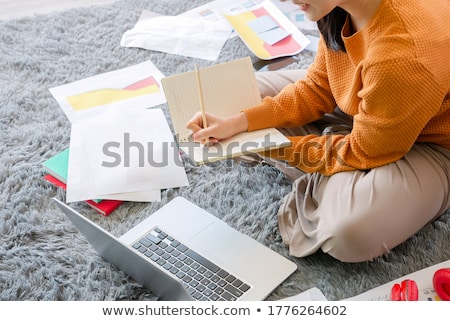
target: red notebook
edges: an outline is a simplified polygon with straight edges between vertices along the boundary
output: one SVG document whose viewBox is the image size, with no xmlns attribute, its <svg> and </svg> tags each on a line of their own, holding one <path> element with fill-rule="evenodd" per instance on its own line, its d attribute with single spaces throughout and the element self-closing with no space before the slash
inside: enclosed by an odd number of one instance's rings
<svg viewBox="0 0 450 321">
<path fill-rule="evenodd" d="M 102 200 L 98 203 L 91 200 L 87 200 L 86 203 L 92 207 L 94 209 L 105 216 L 107 216 L 113 212 L 117 207 L 121 205 L 124 201 L 116 200 L 108 200 L 104 199 L 106 200 Z M 44 176 L 44 179 L 50 182 L 56 186 L 57 186 L 66 190 L 66 184 L 49 174 L 48 174 Z"/>
</svg>

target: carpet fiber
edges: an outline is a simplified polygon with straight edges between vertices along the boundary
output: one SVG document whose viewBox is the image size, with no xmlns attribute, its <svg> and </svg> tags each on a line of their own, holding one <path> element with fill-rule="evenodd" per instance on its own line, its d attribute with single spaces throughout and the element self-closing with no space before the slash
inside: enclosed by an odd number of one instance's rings
<svg viewBox="0 0 450 321">
<path fill-rule="evenodd" d="M 205 3 L 204 0 L 185 1 L 165 0 L 127 0 L 104 6 L 74 9 L 70 11 L 0 22 L 0 124 L 1 128 L 0 163 L 0 300 L 157 300 L 154 295 L 98 256 L 92 248 L 51 201 L 51 197 L 64 198 L 63 192 L 44 181 L 41 163 L 69 146 L 70 124 L 48 89 L 63 84 L 150 60 L 167 76 L 192 69 L 196 62 L 200 67 L 211 65 L 207 61 L 133 48 L 124 48 L 119 45 L 122 34 L 133 26 L 144 9 L 167 15 L 176 15 Z M 290 191 L 290 182 L 277 170 L 267 165 L 245 166 L 228 160 L 208 166 L 194 166 L 187 164 L 186 169 L 190 182 L 188 187 L 164 190 L 161 203 L 125 203 L 109 217 L 103 217 L 81 202 L 73 205 L 84 214 L 115 235 L 119 236 L 176 196 L 183 196 L 219 217 L 232 226 L 285 256 L 289 254 L 281 240 L 277 227 L 276 214 L 281 198 Z M 291 258 L 298 266 L 298 270 L 269 296 L 267 300 L 276 300 L 299 293 L 312 287 L 318 287 L 329 300 L 338 300 L 353 296 L 406 274 L 446 260 L 450 258 L 449 214 L 447 213 L 386 255 L 371 262 L 356 264 L 344 264 L 320 252 L 305 258 Z M 238 37 L 228 41 L 216 63 L 249 56 L 256 61 Z M 305 51 L 300 56 L 299 61 L 286 68 L 305 68 L 312 62 L 313 53 Z"/>
</svg>

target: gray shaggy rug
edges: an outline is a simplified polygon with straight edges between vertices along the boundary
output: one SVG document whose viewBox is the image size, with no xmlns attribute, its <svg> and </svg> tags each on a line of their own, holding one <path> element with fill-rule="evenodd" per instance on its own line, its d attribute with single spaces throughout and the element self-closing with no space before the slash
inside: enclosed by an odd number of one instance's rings
<svg viewBox="0 0 450 321">
<path fill-rule="evenodd" d="M 70 124 L 48 89 L 63 84 L 150 60 L 167 76 L 192 69 L 192 65 L 207 66 L 212 62 L 140 49 L 120 47 L 120 40 L 124 32 L 134 26 L 143 9 L 166 15 L 176 15 L 205 3 L 204 0 L 183 1 L 167 0 L 127 0 L 104 6 L 75 9 L 58 13 L 0 22 L 0 203 L 0 300 L 157 300 L 157 297 L 100 257 L 51 201 L 51 197 L 64 198 L 64 193 L 43 180 L 42 162 L 69 146 Z M 290 191 L 291 184 L 277 169 L 262 165 L 251 167 L 224 160 L 209 166 L 185 166 L 190 183 L 188 187 L 163 190 L 161 203 L 125 203 L 107 218 L 99 215 L 82 202 L 72 205 L 117 237 L 176 196 L 183 196 L 222 219 L 235 228 L 285 256 L 289 253 L 282 243 L 277 227 L 276 214 L 281 198 Z M 266 299 L 276 300 L 297 294 L 313 287 L 319 288 L 329 300 L 339 300 L 353 296 L 406 274 L 449 259 L 450 253 L 449 212 L 386 255 L 371 262 L 356 264 L 344 264 L 320 252 L 305 258 L 291 258 L 298 266 L 298 270 Z M 256 60 L 239 38 L 231 38 L 225 45 L 217 63 L 248 56 Z M 306 51 L 299 55 L 299 61 L 286 68 L 305 68 L 312 62 L 313 53 Z"/>
</svg>

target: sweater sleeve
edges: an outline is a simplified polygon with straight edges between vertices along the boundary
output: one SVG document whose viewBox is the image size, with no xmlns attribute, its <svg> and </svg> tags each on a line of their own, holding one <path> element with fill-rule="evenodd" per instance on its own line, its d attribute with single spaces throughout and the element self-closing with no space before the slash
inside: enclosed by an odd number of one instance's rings
<svg viewBox="0 0 450 321">
<path fill-rule="evenodd" d="M 335 108 L 336 104 L 330 89 L 326 67 L 325 53 L 326 47 L 321 38 L 318 51 L 313 64 L 309 67 L 306 79 L 298 81 L 285 87 L 279 94 L 274 97 L 265 97 L 259 105 L 248 108 L 243 111 L 247 117 L 249 125 L 249 131 L 265 128 L 274 127 L 293 127 L 302 126 L 315 120 L 320 119 L 323 114 L 330 112 Z"/>
<path fill-rule="evenodd" d="M 282 159 L 306 172 L 319 172 L 325 175 L 331 175 L 338 172 L 359 169 L 364 170 L 384 165 L 396 161 L 401 158 L 408 152 L 427 123 L 438 111 L 446 94 L 444 89 L 440 87 L 432 74 L 421 64 L 411 60 L 405 59 L 398 61 L 386 61 L 369 66 L 360 72 L 365 86 L 358 92 L 361 99 L 358 112 L 354 117 L 352 133 L 344 136 L 340 135 L 289 137 L 292 142 L 291 147 L 265 153 L 267 156 Z"/>
</svg>

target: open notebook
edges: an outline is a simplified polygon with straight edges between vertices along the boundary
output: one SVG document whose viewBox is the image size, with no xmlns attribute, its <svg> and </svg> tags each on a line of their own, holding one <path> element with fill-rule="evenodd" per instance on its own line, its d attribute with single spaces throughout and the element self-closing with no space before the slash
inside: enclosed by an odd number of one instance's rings
<svg viewBox="0 0 450 321">
<path fill-rule="evenodd" d="M 246 154 L 288 146 L 292 143 L 280 132 L 276 129 L 272 128 L 251 132 L 245 132 L 213 145 L 204 145 L 190 141 L 189 137 L 191 133 L 186 127 L 187 122 L 191 119 L 196 112 L 201 111 L 202 103 L 205 111 L 224 117 L 233 115 L 248 107 L 259 104 L 261 100 L 252 63 L 249 57 L 214 65 L 195 71 L 187 72 L 167 77 L 161 80 L 166 97 L 173 124 L 181 149 L 197 164 L 202 164 Z"/>
</svg>

